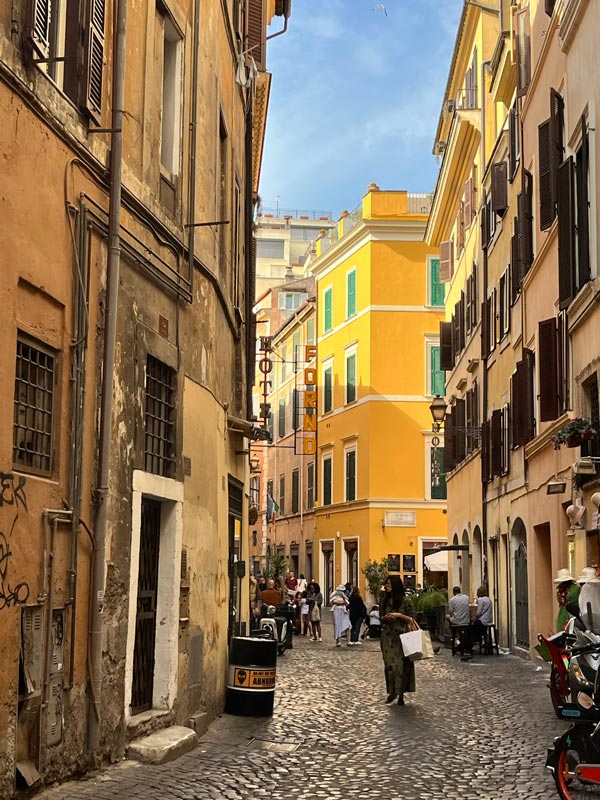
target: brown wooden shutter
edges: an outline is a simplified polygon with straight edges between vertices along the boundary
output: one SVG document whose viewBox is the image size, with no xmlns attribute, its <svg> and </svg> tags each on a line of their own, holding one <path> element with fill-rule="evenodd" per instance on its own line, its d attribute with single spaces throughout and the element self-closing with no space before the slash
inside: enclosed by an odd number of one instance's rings
<svg viewBox="0 0 600 800">
<path fill-rule="evenodd" d="M 456 220 L 456 227 L 457 235 L 456 233 L 457 243 L 457 252 L 459 255 L 462 251 L 464 246 L 464 223 L 463 214 L 464 204 L 461 202 L 460 208 Z"/>
<path fill-rule="evenodd" d="M 440 322 L 440 369 L 451 372 L 454 367 L 454 363 L 452 343 L 452 322 Z"/>
<path fill-rule="evenodd" d="M 510 263 L 511 269 L 511 302 L 515 304 L 520 288 L 520 271 L 518 253 L 518 240 L 517 219 L 515 216 L 513 223 L 513 234 L 511 238 L 511 259 Z"/>
<path fill-rule="evenodd" d="M 489 227 L 487 203 L 487 199 L 484 191 L 483 199 L 483 203 L 480 214 L 481 242 L 481 249 L 486 250 L 489 242 Z"/>
<path fill-rule="evenodd" d="M 486 358 L 489 354 L 489 320 L 487 311 L 488 309 L 488 305 L 487 300 L 483 300 L 481 306 L 481 350 L 482 358 Z"/>
<path fill-rule="evenodd" d="M 478 294 L 477 271 L 477 266 L 476 262 L 473 262 L 472 271 L 472 288 L 471 317 L 471 326 L 475 328 L 478 318 L 477 312 L 478 308 Z"/>
<path fill-rule="evenodd" d="M 103 76 L 105 48 L 104 44 L 105 28 L 105 0 L 89 0 L 88 7 L 86 43 L 85 83 L 82 104 L 96 124 L 101 124 L 103 91 Z"/>
<path fill-rule="evenodd" d="M 558 168 L 563 160 L 564 153 L 563 138 L 564 116 L 564 99 L 553 87 L 550 91 L 550 102 L 552 134 L 551 136 L 552 146 L 552 168 L 555 185 L 554 192 L 556 197 L 557 172 Z"/>
<path fill-rule="evenodd" d="M 517 48 L 517 98 L 525 95 L 530 82 L 531 73 L 530 50 L 530 32 L 529 7 L 525 7 L 515 12 L 515 24 Z"/>
<path fill-rule="evenodd" d="M 568 158 L 560 165 L 558 173 L 558 189 L 557 198 L 558 220 L 558 253 L 559 305 L 560 309 L 567 308 L 574 296 L 575 292 L 575 220 L 573 183 L 574 179 L 573 158 Z"/>
<path fill-rule="evenodd" d="M 519 134 L 518 129 L 518 121 L 516 105 L 515 103 L 511 108 L 509 114 L 509 182 L 513 180 L 516 169 L 517 159 L 516 144 L 517 138 Z"/>
<path fill-rule="evenodd" d="M 465 406 L 465 399 L 457 400 L 454 412 L 455 422 L 454 442 L 456 463 L 460 463 L 466 457 L 465 426 L 466 419 Z"/>
<path fill-rule="evenodd" d="M 470 178 L 465 182 L 464 193 L 464 224 L 466 227 L 470 226 L 472 220 L 473 214 L 472 196 L 473 194 L 472 178 Z"/>
<path fill-rule="evenodd" d="M 508 474 L 510 466 L 510 431 L 511 409 L 510 405 L 506 403 L 501 412 L 501 467 L 500 471 L 502 475 Z"/>
<path fill-rule="evenodd" d="M 580 288 L 591 279 L 589 247 L 589 220 L 588 216 L 589 210 L 588 181 L 589 157 L 589 144 L 586 119 L 583 115 L 581 119 L 582 143 L 578 153 L 576 166 L 577 178 L 576 182 L 577 190 L 577 222 L 578 288 Z"/>
<path fill-rule="evenodd" d="M 523 238 L 522 261 L 523 276 L 526 275 L 533 262 L 534 257 L 533 252 L 533 176 L 529 171 L 523 170 L 522 178 L 523 182 L 522 190 L 523 196 Z"/>
<path fill-rule="evenodd" d="M 444 442 L 445 468 L 448 473 L 452 471 L 456 464 L 454 450 L 454 426 L 453 428 L 454 419 L 453 410 L 449 410 L 445 418 L 444 425 Z"/>
<path fill-rule="evenodd" d="M 523 353 L 525 368 L 524 393 L 525 431 L 527 442 L 534 438 L 535 434 L 535 399 L 534 390 L 535 368 L 535 357 L 533 351 L 524 348 Z"/>
<path fill-rule="evenodd" d="M 558 372 L 559 415 L 563 413 L 569 409 L 570 403 L 569 361 L 569 348 L 568 325 L 567 312 L 564 311 L 559 314 L 557 321 Z"/>
<path fill-rule="evenodd" d="M 540 223 L 541 230 L 547 230 L 551 225 L 556 215 L 555 194 L 555 184 L 553 170 L 553 152 L 554 148 L 552 136 L 552 121 L 548 119 L 538 126 L 539 168 Z"/>
<path fill-rule="evenodd" d="M 505 212 L 508 206 L 507 181 L 507 167 L 506 160 L 492 165 L 491 184 L 492 212 L 497 213 L 502 216 Z"/>
<path fill-rule="evenodd" d="M 490 468 L 490 428 L 488 420 L 483 420 L 481 428 L 481 475 L 482 483 L 488 483 L 491 477 Z"/>
<path fill-rule="evenodd" d="M 492 476 L 500 475 L 501 471 L 501 430 L 502 416 L 500 410 L 493 410 L 491 418 L 491 472 Z"/>
<path fill-rule="evenodd" d="M 452 241 L 445 241 L 440 243 L 440 282 L 445 283 L 450 281 L 452 277 L 453 265 L 453 245 Z"/>
<path fill-rule="evenodd" d="M 266 30 L 265 5 L 264 0 L 247 0 L 246 7 L 246 44 L 245 48 L 246 52 L 246 63 L 250 64 L 253 58 L 258 71 L 266 71 Z"/>
<path fill-rule="evenodd" d="M 465 348 L 466 344 L 466 304 L 464 291 L 461 291 L 461 295 L 459 303 L 459 325 L 460 347 L 461 351 Z"/>
<path fill-rule="evenodd" d="M 465 327 L 467 335 L 471 329 L 471 317 L 472 291 L 471 287 L 472 283 L 472 276 L 469 276 L 466 281 L 465 304 Z"/>
<path fill-rule="evenodd" d="M 516 370 L 510 378 L 510 402 L 512 411 L 511 418 L 511 437 L 513 448 L 522 443 L 519 440 L 519 431 L 518 422 L 519 412 L 518 403 L 519 397 L 518 384 L 519 374 Z"/>
<path fill-rule="evenodd" d="M 29 41 L 37 54 L 43 58 L 47 58 L 49 54 L 50 38 L 51 0 L 29 0 L 27 18 L 26 34 Z"/>
<path fill-rule="evenodd" d="M 556 319 L 553 318 L 539 322 L 539 334 L 538 353 L 539 375 L 540 420 L 545 421 L 555 420 L 559 416 L 558 389 L 558 351 Z"/>
</svg>

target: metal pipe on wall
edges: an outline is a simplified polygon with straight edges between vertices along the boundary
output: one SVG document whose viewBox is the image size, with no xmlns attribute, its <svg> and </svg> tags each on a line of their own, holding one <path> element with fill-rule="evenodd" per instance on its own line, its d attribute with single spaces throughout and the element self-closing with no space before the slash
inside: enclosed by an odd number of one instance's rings
<svg viewBox="0 0 600 800">
<path fill-rule="evenodd" d="M 195 220 L 195 196 L 196 174 L 196 144 L 197 122 L 198 66 L 199 40 L 199 28 L 200 0 L 194 0 L 194 21 L 192 54 L 193 52 L 191 99 L 190 144 L 188 196 L 188 215 L 189 233 L 188 250 L 189 272 L 188 277 L 191 299 L 193 303 L 194 268 L 195 228 L 193 224 Z"/>
<path fill-rule="evenodd" d="M 115 361 L 120 259 L 120 226 L 122 185 L 122 153 L 124 114 L 127 0 L 113 0 L 113 18 L 115 27 L 113 69 L 113 93 L 110 176 L 109 221 L 109 253 L 107 269 L 107 289 L 104 330 L 103 380 L 101 404 L 101 433 L 98 483 L 97 487 L 99 503 L 96 519 L 96 546 L 93 567 L 93 589 L 90 601 L 90 664 L 91 702 L 92 712 L 88 716 L 88 749 L 98 750 L 100 737 L 102 669 L 102 635 L 105 575 L 108 491 L 109 487 L 113 402 L 113 380 Z"/>
</svg>

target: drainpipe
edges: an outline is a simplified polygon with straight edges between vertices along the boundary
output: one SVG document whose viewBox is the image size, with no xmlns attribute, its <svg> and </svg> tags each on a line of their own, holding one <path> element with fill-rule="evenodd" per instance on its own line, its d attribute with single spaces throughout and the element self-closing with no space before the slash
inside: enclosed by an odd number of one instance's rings
<svg viewBox="0 0 600 800">
<path fill-rule="evenodd" d="M 196 152 L 197 117 L 198 70 L 199 32 L 199 6 L 200 0 L 195 0 L 194 5 L 193 52 L 191 100 L 190 145 L 189 170 L 188 213 L 189 236 L 188 247 L 189 272 L 188 279 L 193 303 L 194 266 L 195 230 L 193 226 L 195 220 Z"/>
<path fill-rule="evenodd" d="M 100 739 L 102 671 L 102 635 L 105 575 L 108 494 L 109 487 L 113 401 L 113 381 L 115 361 L 120 257 L 120 225 L 122 162 L 122 138 L 125 77 L 127 0 L 114 0 L 113 15 L 115 22 L 112 119 L 110 179 L 109 220 L 108 234 L 109 248 L 104 335 L 103 377 L 101 405 L 101 433 L 98 483 L 97 487 L 98 507 L 96 518 L 96 546 L 93 570 L 90 621 L 90 681 L 92 713 L 88 714 L 88 749 L 94 751 L 98 749 Z"/>
</svg>

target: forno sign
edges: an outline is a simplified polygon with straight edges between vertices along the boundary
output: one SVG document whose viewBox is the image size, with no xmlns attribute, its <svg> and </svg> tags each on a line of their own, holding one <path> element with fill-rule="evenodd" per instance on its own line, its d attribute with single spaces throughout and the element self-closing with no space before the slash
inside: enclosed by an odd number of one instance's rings
<svg viewBox="0 0 600 800">
<path fill-rule="evenodd" d="M 385 527 L 412 527 L 416 526 L 416 511 L 387 511 L 385 514 Z"/>
</svg>

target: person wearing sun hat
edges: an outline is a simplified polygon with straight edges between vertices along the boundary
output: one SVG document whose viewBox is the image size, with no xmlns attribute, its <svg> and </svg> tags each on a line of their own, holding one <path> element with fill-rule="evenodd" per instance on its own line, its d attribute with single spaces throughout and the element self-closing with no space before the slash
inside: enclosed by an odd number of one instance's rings
<svg viewBox="0 0 600 800">
<path fill-rule="evenodd" d="M 557 619 L 557 630 L 561 631 L 564 627 L 571 617 L 566 608 L 567 603 L 577 602 L 579 598 L 579 594 L 581 590 L 581 586 L 575 582 L 575 579 L 565 567 L 558 570 L 554 583 L 557 587 L 556 592 L 559 609 Z"/>
</svg>

